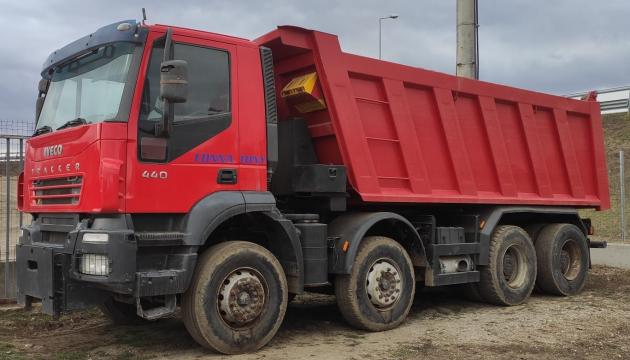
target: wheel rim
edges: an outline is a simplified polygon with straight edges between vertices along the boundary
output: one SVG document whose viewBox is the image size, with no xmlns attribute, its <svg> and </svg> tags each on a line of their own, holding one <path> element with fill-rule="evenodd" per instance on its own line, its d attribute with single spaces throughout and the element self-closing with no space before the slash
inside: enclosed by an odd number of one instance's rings
<svg viewBox="0 0 630 360">
<path fill-rule="evenodd" d="M 560 260 L 559 264 L 560 268 L 560 271 L 567 280 L 573 280 L 577 278 L 581 270 L 581 261 L 580 250 L 577 242 L 573 239 L 568 239 L 562 246 L 560 253 Z"/>
<path fill-rule="evenodd" d="M 379 259 L 371 265 L 366 278 L 366 290 L 371 303 L 379 310 L 387 310 L 393 307 L 399 299 L 402 292 L 403 284 L 398 266 L 391 259 Z"/>
<path fill-rule="evenodd" d="M 233 328 L 240 328 L 252 326 L 256 323 L 263 311 L 267 295 L 267 285 L 262 275 L 254 269 L 248 268 L 238 268 L 226 276 L 222 282 L 218 294 L 217 306 L 222 320 L 229 326 Z"/>
<path fill-rule="evenodd" d="M 512 246 L 508 247 L 503 255 L 502 266 L 502 271 L 504 279 L 509 287 L 513 289 L 518 289 L 524 285 L 527 277 L 527 272 L 526 257 L 522 247 L 513 244 Z"/>
</svg>

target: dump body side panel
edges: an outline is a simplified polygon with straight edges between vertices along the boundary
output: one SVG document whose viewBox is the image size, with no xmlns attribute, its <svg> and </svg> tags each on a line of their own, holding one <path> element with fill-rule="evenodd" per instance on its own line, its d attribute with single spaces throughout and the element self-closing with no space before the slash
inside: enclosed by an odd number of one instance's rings
<svg viewBox="0 0 630 360">
<path fill-rule="evenodd" d="M 363 202 L 392 202 L 494 204 L 525 204 L 609 208 L 608 184 L 599 104 L 594 101 L 579 101 L 455 76 L 344 53 L 335 35 L 292 27 L 280 27 L 255 41 L 274 50 L 280 120 L 293 116 L 306 117 L 320 163 L 346 165 L 351 186 Z M 316 71 L 327 109 L 302 113 L 279 95 L 283 87 L 296 77 Z"/>
</svg>

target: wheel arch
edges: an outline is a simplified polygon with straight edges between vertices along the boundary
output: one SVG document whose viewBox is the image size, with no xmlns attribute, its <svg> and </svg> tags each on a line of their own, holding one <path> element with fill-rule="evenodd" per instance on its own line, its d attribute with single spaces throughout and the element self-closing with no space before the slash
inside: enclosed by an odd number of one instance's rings
<svg viewBox="0 0 630 360">
<path fill-rule="evenodd" d="M 242 240 L 257 243 L 272 252 L 280 262 L 286 275 L 289 291 L 295 293 L 302 293 L 304 283 L 303 256 L 297 230 L 289 220 L 285 219 L 276 207 L 274 196 L 268 192 L 249 192 L 228 191 L 211 194 L 200 201 L 191 209 L 186 219 L 185 245 L 199 246 L 199 254 L 209 247 L 218 243 L 229 240 Z"/>
<path fill-rule="evenodd" d="M 557 223 L 569 223 L 575 225 L 586 235 L 588 234 L 588 227 L 580 217 L 577 209 L 571 208 L 541 207 L 505 207 L 496 207 L 488 209 L 482 216 L 485 221 L 483 227 L 480 231 L 479 235 L 480 243 L 480 253 L 478 265 L 487 265 L 489 257 L 489 244 L 490 238 L 497 226 L 504 225 L 513 225 L 518 226 L 526 230 L 534 242 L 536 234 L 533 229 L 538 229 L 530 225 Z"/>
<path fill-rule="evenodd" d="M 415 267 L 422 267 L 427 265 L 426 252 L 420 236 L 410 221 L 398 214 L 389 212 L 363 212 L 342 215 L 333 220 L 329 225 L 328 231 L 329 239 L 332 239 L 335 245 L 331 250 L 332 256 L 329 262 L 329 272 L 336 274 L 350 274 L 360 244 L 364 237 L 377 235 L 389 237 L 400 243 L 408 253 Z M 343 250 L 345 241 L 349 242 L 346 251 Z"/>
</svg>

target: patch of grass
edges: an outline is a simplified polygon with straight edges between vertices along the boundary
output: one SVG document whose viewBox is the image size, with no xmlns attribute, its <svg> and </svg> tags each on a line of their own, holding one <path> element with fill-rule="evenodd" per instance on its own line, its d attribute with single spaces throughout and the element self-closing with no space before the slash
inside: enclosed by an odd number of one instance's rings
<svg viewBox="0 0 630 360">
<path fill-rule="evenodd" d="M 139 329 L 130 329 L 125 327 L 121 327 L 115 330 L 114 336 L 117 342 L 123 344 L 133 347 L 140 348 L 149 346 L 155 342 L 155 338 L 148 333 Z"/>
<path fill-rule="evenodd" d="M 128 360 L 137 359 L 137 355 L 127 350 L 113 357 L 113 359 L 118 360 Z"/>
<path fill-rule="evenodd" d="M 421 352 L 421 347 L 417 345 L 404 344 L 395 348 L 389 352 L 389 356 L 394 359 L 403 359 L 414 358 Z"/>
<path fill-rule="evenodd" d="M 54 355 L 53 359 L 58 360 L 84 360 L 88 358 L 88 353 L 84 352 L 72 351 L 68 352 L 64 352 L 58 353 Z"/>
<path fill-rule="evenodd" d="M 20 360 L 27 359 L 26 354 L 16 349 L 12 344 L 4 342 L 0 342 L 0 359 L 5 360 Z"/>
<path fill-rule="evenodd" d="M 92 309 L 74 312 L 63 316 L 58 320 L 54 320 L 51 316 L 43 314 L 37 309 L 30 311 L 23 309 L 0 310 L 0 334 L 23 335 L 31 335 L 42 331 L 47 332 L 68 327 L 72 327 L 76 324 L 84 323 L 87 321 L 94 321 L 102 318 L 101 310 Z"/>
<path fill-rule="evenodd" d="M 435 347 L 430 339 L 429 340 L 421 343 L 409 343 L 401 344 L 395 348 L 389 351 L 389 358 L 400 359 L 415 359 L 431 350 Z"/>
</svg>

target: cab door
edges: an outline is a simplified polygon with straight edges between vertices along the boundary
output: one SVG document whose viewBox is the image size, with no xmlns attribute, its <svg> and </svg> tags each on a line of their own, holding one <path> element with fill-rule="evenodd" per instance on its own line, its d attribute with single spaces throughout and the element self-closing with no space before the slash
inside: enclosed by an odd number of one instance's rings
<svg viewBox="0 0 630 360">
<path fill-rule="evenodd" d="M 210 39 L 174 34 L 172 38 L 172 59 L 187 61 L 188 67 L 188 92 L 186 102 L 173 104 L 173 126 L 168 137 L 162 136 L 155 128 L 161 123 L 165 105 L 160 96 L 160 65 L 163 60 L 165 41 L 165 33 L 151 33 L 148 39 L 138 81 L 140 89 L 136 90 L 129 127 L 127 186 L 127 212 L 158 212 L 181 213 L 186 212 L 198 201 L 213 192 L 238 189 L 239 158 L 238 139 L 238 105 L 234 90 L 237 77 L 236 45 Z"/>
</svg>

